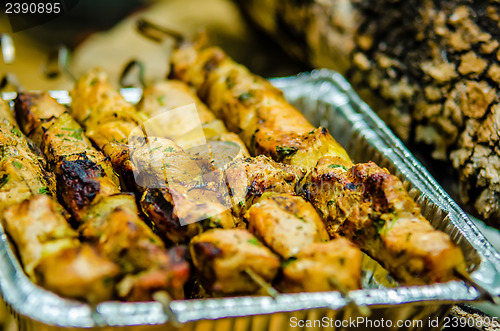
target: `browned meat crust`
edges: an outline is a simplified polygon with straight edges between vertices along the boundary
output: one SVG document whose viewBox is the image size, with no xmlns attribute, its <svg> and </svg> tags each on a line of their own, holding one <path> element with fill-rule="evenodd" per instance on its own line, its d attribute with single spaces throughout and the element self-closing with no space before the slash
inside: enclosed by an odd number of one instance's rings
<svg viewBox="0 0 500 331">
<path fill-rule="evenodd" d="M 266 281 L 271 282 L 277 274 L 280 263 L 279 258 L 266 247 L 254 236 L 245 229 L 212 229 L 196 236 L 191 240 L 190 247 L 191 255 L 195 266 L 203 276 L 203 280 L 206 284 L 206 288 L 215 293 L 254 293 L 259 289 L 259 285 L 254 282 L 244 271 L 248 268 L 261 277 Z"/>
<path fill-rule="evenodd" d="M 357 164 L 350 169 L 330 168 L 330 160 L 324 157 L 312 172 L 304 192 L 326 221 L 329 233 L 333 236 L 343 236 L 358 244 L 362 249 L 377 260 L 401 282 L 407 284 L 423 284 L 447 281 L 456 277 L 456 272 L 465 272 L 465 262 L 461 251 L 445 233 L 435 230 L 427 220 L 421 216 L 419 206 L 410 198 L 399 179 L 373 163 Z"/>
</svg>

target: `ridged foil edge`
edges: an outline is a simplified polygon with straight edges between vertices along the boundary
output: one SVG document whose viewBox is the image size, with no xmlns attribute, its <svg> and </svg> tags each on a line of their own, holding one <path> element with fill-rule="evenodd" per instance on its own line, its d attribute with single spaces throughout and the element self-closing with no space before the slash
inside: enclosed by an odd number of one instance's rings
<svg viewBox="0 0 500 331">
<path fill-rule="evenodd" d="M 338 292 L 281 294 L 275 299 L 268 297 L 242 297 L 214 299 L 173 301 L 170 305 L 170 314 L 166 313 L 162 305 L 156 302 L 127 303 L 115 302 L 104 302 L 94 309 L 83 303 L 62 298 L 35 285 L 27 278 L 10 246 L 6 235 L 0 225 L 0 291 L 7 304 L 23 318 L 31 319 L 44 324 L 66 328 L 108 326 L 161 325 L 167 323 L 169 314 L 175 318 L 174 324 L 233 317 L 275 314 L 275 313 L 322 309 L 341 310 L 349 304 Z M 358 128 L 370 143 L 397 168 L 398 175 L 404 177 L 432 203 L 448 214 L 451 223 L 443 231 L 459 233 L 479 257 L 479 264 L 471 277 L 491 294 L 500 294 L 500 255 L 483 236 L 469 218 L 436 182 L 427 171 L 411 154 L 402 143 L 357 95 L 341 75 L 329 70 L 316 70 L 291 77 L 273 79 L 272 83 L 283 90 L 286 97 L 292 99 L 299 97 L 322 101 L 336 107 L 346 106 L 345 114 Z M 457 280 L 447 283 L 424 286 L 366 289 L 351 292 L 350 297 L 358 304 L 375 308 L 397 306 L 401 304 L 444 304 L 461 301 L 474 301 L 480 299 L 481 293 L 473 287 Z M 127 100 L 134 103 L 141 97 L 141 89 L 125 89 L 121 92 Z M 52 91 L 51 95 L 62 103 L 69 104 L 70 98 L 67 91 Z M 7 100 L 13 99 L 16 93 L 3 93 L 2 97 Z M 303 88 L 309 85 L 320 86 L 312 91 Z"/>
</svg>

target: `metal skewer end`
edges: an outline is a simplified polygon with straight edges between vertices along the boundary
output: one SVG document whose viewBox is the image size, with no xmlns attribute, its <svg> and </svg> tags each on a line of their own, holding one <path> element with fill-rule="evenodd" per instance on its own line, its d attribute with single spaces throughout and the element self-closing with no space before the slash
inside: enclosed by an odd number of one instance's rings
<svg viewBox="0 0 500 331">
<path fill-rule="evenodd" d="M 476 281 L 465 271 L 454 269 L 454 273 L 457 278 L 465 282 L 465 283 L 470 285 L 480 292 L 483 297 L 487 300 L 496 305 L 500 305 L 500 298 L 497 296 L 493 294 L 488 291 Z"/>
<path fill-rule="evenodd" d="M 48 60 L 43 69 L 43 73 L 45 77 L 49 79 L 53 79 L 57 78 L 63 74 L 70 78 L 72 81 L 76 81 L 76 79 L 69 69 L 70 53 L 69 49 L 65 45 L 61 45 L 49 54 Z"/>
<path fill-rule="evenodd" d="M 366 317 L 370 315 L 371 311 L 367 306 L 363 305 L 358 305 L 349 295 L 349 291 L 333 277 L 331 277 L 327 280 L 335 287 L 336 287 L 343 297 L 348 301 L 348 305 L 349 305 L 357 311 L 361 316 Z"/>
<path fill-rule="evenodd" d="M 0 91 L 5 89 L 9 85 L 13 87 L 16 92 L 22 92 L 23 89 L 16 76 L 12 73 L 6 73 L 0 80 Z"/>
<path fill-rule="evenodd" d="M 137 79 L 139 84 L 143 89 L 146 85 L 145 80 L 145 68 L 144 63 L 135 59 L 133 59 L 127 63 L 122 72 L 119 79 L 120 86 L 126 88 L 135 86 L 133 84 L 127 83 L 127 79 L 134 68 L 138 68 L 138 72 Z"/>
<path fill-rule="evenodd" d="M 245 269 L 246 274 L 257 284 L 270 296 L 276 299 L 279 294 L 279 292 L 262 278 L 262 277 L 257 274 L 252 270 L 250 268 L 246 268 L 248 269 Z"/>
<path fill-rule="evenodd" d="M 181 33 L 171 29 L 160 26 L 144 19 L 139 19 L 136 26 L 139 32 L 144 36 L 156 42 L 163 42 L 167 36 L 172 39 L 177 43 L 181 43 L 185 40 L 185 36 Z"/>
</svg>

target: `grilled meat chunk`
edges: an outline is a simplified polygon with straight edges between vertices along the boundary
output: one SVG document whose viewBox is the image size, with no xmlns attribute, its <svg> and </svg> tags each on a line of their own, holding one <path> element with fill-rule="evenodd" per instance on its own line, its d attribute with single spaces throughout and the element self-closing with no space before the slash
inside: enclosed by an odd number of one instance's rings
<svg viewBox="0 0 500 331">
<path fill-rule="evenodd" d="M 361 288 L 361 268 L 362 254 L 359 248 L 344 238 L 339 238 L 328 242 L 318 243 L 312 243 L 304 248 L 292 259 L 285 261 L 285 265 L 283 269 L 283 282 L 281 285 L 282 289 L 288 292 L 309 292 L 339 290 L 339 285 L 342 290 L 353 290 Z"/>
<path fill-rule="evenodd" d="M 243 216 L 247 209 L 253 204 L 255 199 L 260 197 L 267 192 L 295 194 L 297 186 L 304 177 L 306 173 L 302 168 L 278 163 L 265 156 L 258 156 L 235 161 L 229 164 L 224 173 L 231 197 L 232 201 L 233 211 L 237 216 Z"/>
<path fill-rule="evenodd" d="M 223 51 L 215 47 L 207 47 L 200 41 L 194 44 L 185 44 L 175 50 L 172 59 L 172 76 L 192 85 L 197 91 L 202 100 L 206 102 L 215 115 L 223 120 L 230 131 L 238 133 L 253 155 L 264 154 L 280 162 L 312 168 L 320 157 L 331 155 L 339 156 L 346 162 L 350 162 L 348 155 L 342 147 L 330 136 L 325 128 L 316 129 L 302 116 L 298 110 L 286 102 L 281 92 L 264 79 L 250 73 L 247 69 L 231 60 Z"/>
<path fill-rule="evenodd" d="M 260 288 L 247 274 L 244 270 L 249 269 L 266 281 L 271 282 L 277 274 L 280 264 L 279 258 L 260 242 L 258 239 L 245 229 L 212 229 L 196 236 L 191 241 L 190 246 L 190 250 L 194 265 L 201 274 L 206 284 L 206 288 L 213 292 L 223 294 L 246 293 L 254 293 Z"/>
<path fill-rule="evenodd" d="M 285 259 L 296 256 L 302 249 L 315 242 L 324 242 L 329 240 L 328 234 L 322 220 L 317 213 L 313 206 L 302 198 L 288 194 L 264 194 L 258 202 L 252 205 L 246 214 L 246 219 L 249 225 L 249 231 L 253 233 L 275 252 Z"/>
<path fill-rule="evenodd" d="M 400 281 L 405 284 L 423 284 L 448 281 L 455 278 L 455 271 L 465 272 L 465 264 L 462 252 L 445 233 L 435 230 L 427 220 L 421 216 L 419 206 L 411 199 L 400 181 L 386 170 L 379 167 L 375 163 L 358 164 L 347 170 L 341 167 L 331 168 L 330 158 L 323 158 L 311 173 L 309 178 L 310 186 L 305 188 L 308 198 L 327 222 L 327 229 L 331 236 L 344 236 L 356 243 L 366 252 L 378 261 Z"/>
<path fill-rule="evenodd" d="M 329 236 L 322 220 L 312 205 L 300 197 L 284 194 L 265 193 L 255 204 L 251 206 L 246 215 L 250 230 L 269 247 L 284 259 L 283 268 L 283 279 L 279 286 L 281 290 L 288 292 L 304 292 L 338 290 L 350 290 L 360 288 L 361 270 L 361 252 L 357 246 L 342 238 L 329 241 Z"/>
<path fill-rule="evenodd" d="M 6 207 L 30 197 L 35 194 L 42 193 L 55 194 L 55 181 L 41 166 L 39 157 L 32 151 L 30 143 L 26 139 L 18 127 L 8 120 L 13 117 L 9 109 L 5 108 L 5 118 L 2 111 L 0 119 L 0 202 L 0 213 Z M 0 101 L 0 106 L 5 102 Z"/>
<path fill-rule="evenodd" d="M 72 298 L 83 299 L 89 302 L 95 303 L 111 299 L 114 293 L 114 285 L 120 269 L 109 260 L 103 257 L 90 245 L 80 243 L 77 238 L 77 233 L 69 225 L 61 213 L 61 207 L 47 195 L 37 195 L 29 199 L 8 208 L 3 215 L 6 231 L 16 244 L 18 250 L 26 272 L 34 282 L 60 295 Z"/>
<path fill-rule="evenodd" d="M 189 266 L 184 260 L 184 273 L 179 273 L 180 278 L 173 281 L 172 262 L 162 242 L 139 217 L 134 195 L 121 193 L 114 173 L 109 161 L 101 152 L 97 151 L 83 134 L 83 130 L 69 114 L 62 111 L 61 106 L 46 94 L 20 94 L 16 100 L 16 111 L 23 130 L 36 136 L 38 132 L 44 132 L 38 138 L 41 148 L 49 159 L 49 166 L 56 174 L 59 190 L 63 194 L 62 199 L 80 225 L 79 230 L 83 237 L 96 244 L 101 253 L 119 265 L 123 273 L 162 275 L 162 282 L 151 282 L 146 278 L 138 277 L 132 286 L 127 286 L 125 291 L 121 285 L 119 293 L 124 298 L 148 297 L 152 291 L 160 289 L 169 290 L 174 297 L 181 298 L 182 288 L 178 288 L 179 284 L 187 281 Z M 142 296 L 136 292 L 139 287 L 143 292 Z M 141 279 L 148 283 L 138 283 Z M 148 289 L 149 284 L 154 287 Z"/>
</svg>

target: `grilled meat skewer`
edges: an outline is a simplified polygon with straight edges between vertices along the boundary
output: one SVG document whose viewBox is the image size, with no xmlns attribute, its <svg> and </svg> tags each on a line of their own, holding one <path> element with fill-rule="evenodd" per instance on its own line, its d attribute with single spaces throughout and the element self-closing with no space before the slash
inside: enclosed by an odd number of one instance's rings
<svg viewBox="0 0 500 331">
<path fill-rule="evenodd" d="M 233 228 L 237 224 L 230 212 L 227 197 L 219 196 L 219 184 L 209 176 L 215 175 L 213 167 L 209 162 L 194 154 L 187 153 L 169 139 L 148 135 L 151 127 L 144 120 L 148 118 L 147 114 L 138 112 L 111 86 L 105 73 L 95 70 L 78 80 L 73 91 L 72 115 L 86 128 L 86 133 L 93 141 L 111 160 L 114 166 L 123 176 L 126 183 L 142 195 L 141 202 L 142 210 L 153 222 L 157 231 L 161 237 L 174 243 L 186 242 L 193 236 L 207 228 L 216 227 Z"/>
<path fill-rule="evenodd" d="M 249 230 L 253 233 L 275 252 L 285 259 L 283 270 L 283 281 L 280 285 L 281 289 L 288 292 L 323 291 L 338 290 L 340 285 L 345 290 L 353 290 L 361 287 L 361 260 L 362 254 L 358 247 L 343 238 L 335 239 L 331 241 L 322 220 L 312 205 L 301 197 L 284 194 L 265 193 L 257 202 L 251 206 L 246 214 L 246 218 L 249 224 Z"/>
<path fill-rule="evenodd" d="M 325 244 L 329 237 L 323 222 L 313 207 L 300 197 L 295 196 L 296 187 L 305 174 L 300 168 L 277 163 L 264 156 L 251 158 L 239 156 L 222 166 L 231 196 L 234 214 L 241 217 L 248 208 L 245 219 L 248 223 L 250 232 L 254 233 L 261 241 L 284 259 L 289 259 L 284 273 L 285 277 L 283 290 L 302 291 L 310 289 L 326 291 L 336 289 L 338 284 L 347 289 L 360 288 L 361 252 L 353 245 L 344 240 L 339 240 L 334 243 Z M 195 103 L 207 140 L 228 136 L 226 127 L 197 97 L 187 85 L 179 81 L 171 80 L 158 83 L 145 89 L 143 96 L 137 107 L 156 119 L 169 110 Z M 351 262 L 341 265 L 333 263 L 333 267 L 327 268 L 315 281 L 318 285 L 308 284 L 311 278 L 303 276 L 314 269 L 307 270 L 307 265 L 315 266 L 322 263 L 329 264 L 335 260 L 328 251 L 328 247 L 341 252 L 350 251 Z M 306 254 L 303 258 L 309 262 L 291 263 L 300 251 L 315 242 L 319 252 L 312 258 Z M 244 145 L 238 136 L 232 133 L 231 141 L 239 145 Z M 336 274 L 349 275 L 349 281 L 344 284 L 344 279 L 337 279 Z M 195 266 L 204 270 L 204 266 L 195 264 Z M 215 237 L 223 233 L 219 232 L 210 236 Z M 342 268 L 349 271 L 342 271 L 337 269 Z M 340 256 L 333 254 L 336 259 Z"/>
<path fill-rule="evenodd" d="M 90 245 L 81 243 L 76 233 L 67 222 L 66 211 L 50 196 L 55 190 L 55 183 L 53 177 L 49 176 L 40 164 L 38 155 L 33 152 L 28 141 L 18 128 L 7 104 L 0 100 L 0 221 L 5 230 L 17 247 L 25 272 L 32 281 L 56 293 L 67 297 L 81 299 L 94 303 L 111 299 L 118 270 L 117 266 L 103 257 Z"/>
<path fill-rule="evenodd" d="M 329 233 L 334 236 L 344 236 L 362 247 L 369 255 L 378 259 L 400 281 L 406 284 L 425 284 L 455 279 L 455 270 L 465 272 L 465 265 L 461 249 L 453 243 L 448 235 L 434 229 L 431 225 L 420 213 L 420 208 L 414 200 L 410 198 L 400 180 L 372 162 L 364 164 L 358 164 L 347 170 L 339 167 L 331 169 L 335 161 L 328 158 L 321 159 L 318 165 L 310 174 L 305 189 L 305 193 L 316 207 L 327 223 Z"/>
<path fill-rule="evenodd" d="M 158 290 L 168 290 L 174 298 L 182 298 L 182 286 L 189 276 L 189 266 L 182 258 L 183 248 L 179 247 L 166 251 L 162 242 L 139 217 L 134 195 L 121 193 L 109 161 L 101 152 L 97 151 L 83 134 L 83 130 L 73 118 L 66 112 L 66 108 L 60 105 L 47 94 L 27 94 L 21 93 L 15 101 L 17 115 L 22 129 L 38 144 L 48 159 L 48 168 L 56 174 L 58 191 L 66 205 L 79 224 L 79 231 L 85 239 L 95 243 L 101 253 L 119 265 L 122 273 L 128 275 L 120 282 L 118 290 L 120 297 L 130 300 L 150 300 L 152 293 Z"/>
<path fill-rule="evenodd" d="M 92 303 L 96 303 L 112 299 L 119 270 L 118 266 L 100 255 L 93 246 L 79 242 L 77 233 L 70 226 L 61 212 L 61 207 L 49 195 L 37 195 L 7 208 L 3 215 L 3 223 L 8 234 L 16 244 L 26 272 L 34 282 L 49 290 L 66 297 L 82 299 Z"/>
<path fill-rule="evenodd" d="M 408 203 L 412 200 L 398 179 L 372 163 L 353 165 L 344 149 L 338 145 L 324 128 L 316 129 L 293 107 L 286 102 L 281 93 L 268 82 L 250 73 L 247 69 L 233 61 L 219 48 L 207 46 L 201 40 L 194 44 L 184 43 L 172 55 L 172 75 L 190 84 L 232 131 L 238 132 L 252 153 L 264 153 L 277 161 L 300 166 L 312 171 L 305 188 L 301 193 L 312 202 L 326 222 L 331 236 L 346 235 L 335 225 L 345 221 L 358 231 L 367 233 L 362 240 L 357 240 L 352 236 L 348 237 L 356 242 L 366 252 L 392 272 L 395 277 L 405 283 L 438 282 L 454 279 L 455 269 L 465 273 L 465 263 L 462 253 L 446 234 L 436 230 L 423 218 L 417 205 Z M 352 185 L 350 176 L 358 177 L 370 187 L 390 189 L 390 203 L 380 202 L 380 189 L 364 190 L 363 199 L 354 199 L 361 196 L 353 192 L 364 187 Z M 395 210 L 397 214 L 385 229 L 388 234 L 380 237 L 377 229 L 378 225 L 384 223 Z M 447 262 L 436 266 L 436 256 L 447 256 Z M 431 243 L 427 249 L 418 248 L 417 243 Z M 355 211 L 370 209 L 375 213 L 359 214 Z M 362 175 L 358 170 L 365 168 L 370 169 L 370 174 Z M 326 209 L 337 212 L 325 213 Z M 405 236 L 414 237 L 410 241 Z M 372 247 L 373 243 L 378 243 L 377 247 Z M 410 266 L 414 263 L 421 266 Z"/>
<path fill-rule="evenodd" d="M 328 133 L 326 128 L 317 129 L 310 124 L 297 109 L 287 103 L 281 92 L 264 79 L 252 74 L 244 67 L 235 63 L 220 49 L 216 47 L 205 47 L 203 40 L 193 44 L 183 44 L 172 54 L 172 76 L 193 86 L 217 117 L 223 120 L 230 131 L 238 133 L 253 155 L 265 154 L 277 161 L 312 168 L 320 157 L 334 155 L 339 157 L 339 162 L 350 163 L 350 159 L 345 151 Z"/>
</svg>

